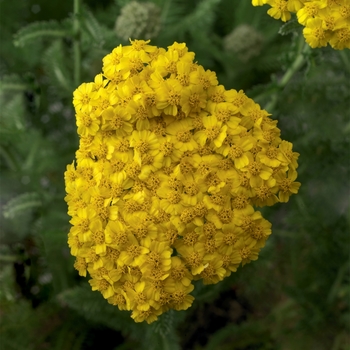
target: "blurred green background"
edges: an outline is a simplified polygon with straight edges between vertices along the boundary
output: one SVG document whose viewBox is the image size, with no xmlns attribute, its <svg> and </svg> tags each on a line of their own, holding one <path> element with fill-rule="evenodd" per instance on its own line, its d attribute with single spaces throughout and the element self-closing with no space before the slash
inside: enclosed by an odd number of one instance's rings
<svg viewBox="0 0 350 350">
<path fill-rule="evenodd" d="M 81 74 L 78 85 L 74 78 L 73 40 L 73 1 L 0 0 L 0 156 L 1 185 L 0 246 L 0 345 L 3 350 L 72 349 L 122 349 L 295 350 L 350 350 L 349 197 L 350 76 L 350 50 L 336 51 L 329 48 L 305 50 L 303 62 L 285 86 L 279 83 L 295 60 L 303 42 L 300 27 L 293 22 L 279 31 L 282 23 L 269 17 L 265 7 L 252 7 L 250 0 L 160 0 L 132 2 L 127 0 L 83 1 L 80 18 Z M 152 325 L 134 323 L 127 312 L 122 312 L 107 303 L 99 293 L 92 292 L 86 278 L 78 277 L 66 242 L 69 228 L 63 178 L 66 165 L 72 162 L 78 143 L 71 92 L 81 83 L 91 81 L 102 69 L 102 58 L 120 43 L 128 44 L 128 37 L 141 39 L 152 35 L 152 44 L 165 47 L 175 42 L 186 42 L 190 50 L 195 52 L 198 63 L 216 72 L 220 83 L 227 88 L 244 89 L 246 94 L 264 107 L 268 106 L 282 131 L 282 138 L 293 143 L 295 151 L 300 153 L 298 179 L 302 184 L 299 194 L 292 197 L 289 203 L 263 209 L 263 214 L 273 225 L 273 233 L 258 260 L 242 268 L 219 284 L 210 286 L 196 285 L 194 304 L 188 311 L 165 313 Z"/>
</svg>

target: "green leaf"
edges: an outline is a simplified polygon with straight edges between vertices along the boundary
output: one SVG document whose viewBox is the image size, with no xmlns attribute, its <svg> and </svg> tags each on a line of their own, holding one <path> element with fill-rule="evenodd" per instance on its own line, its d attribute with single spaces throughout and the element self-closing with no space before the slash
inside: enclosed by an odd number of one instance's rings
<svg viewBox="0 0 350 350">
<path fill-rule="evenodd" d="M 210 339 L 205 348 L 205 350 L 214 350 L 218 349 L 227 350 L 252 349 L 271 349 L 268 345 L 272 340 L 268 328 L 269 324 L 269 320 L 262 321 L 252 319 L 239 325 L 235 323 L 230 323 L 213 334 Z M 266 347 L 261 347 L 261 344 L 266 344 Z"/>
<path fill-rule="evenodd" d="M 1 102 L 2 107 L 0 111 L 0 134 L 2 143 L 7 140 L 5 135 L 13 135 L 13 134 L 24 130 L 25 126 L 25 122 L 24 118 L 25 114 L 25 108 L 23 96 L 20 94 L 16 94 L 7 103 L 3 98 Z M 5 136 L 5 139 L 1 138 Z"/>
<path fill-rule="evenodd" d="M 205 28 L 203 27 L 208 27 L 207 29 L 211 29 L 209 27 L 210 27 L 215 19 L 215 10 L 217 6 L 221 1 L 222 0 L 204 0 L 198 4 L 194 12 L 189 16 L 188 21 L 191 21 L 192 26 L 190 27 L 192 32 L 192 27 L 195 31 L 193 24 L 197 24 L 197 28 L 199 26 Z"/>
<path fill-rule="evenodd" d="M 167 336 L 171 331 L 173 327 L 173 320 L 174 316 L 173 315 L 174 311 L 172 310 L 171 310 L 161 315 L 163 316 L 159 317 L 158 321 L 154 323 L 154 330 L 156 333 L 160 333 L 163 336 Z"/>
<path fill-rule="evenodd" d="M 0 81 L 0 94 L 8 91 L 15 92 L 21 92 L 25 91 L 29 88 L 27 84 L 23 82 L 21 78 L 16 74 L 9 74 L 11 75 L 6 75 L 1 78 Z"/>
<path fill-rule="evenodd" d="M 27 193 L 21 194 L 12 199 L 4 206 L 3 210 L 3 214 L 5 218 L 9 218 L 12 219 L 19 216 L 20 215 L 24 212 L 31 210 L 38 207 L 41 207 L 42 203 L 38 193 L 34 192 L 30 192 L 32 193 Z"/>
<path fill-rule="evenodd" d="M 145 333 L 148 324 L 142 323 L 135 323 L 133 319 L 130 316 L 130 312 L 125 311 L 121 311 L 115 306 L 109 304 L 100 293 L 93 291 L 88 287 L 79 287 L 81 286 L 64 291 L 58 295 L 58 301 L 69 306 L 87 319 L 107 326 L 115 330 L 121 331 L 123 334 L 134 333 L 136 334 Z"/>
<path fill-rule="evenodd" d="M 169 310 L 160 316 L 157 321 L 151 324 L 148 328 L 145 337 L 147 340 L 146 344 L 162 344 L 161 348 L 165 350 L 180 350 L 179 338 L 176 333 L 174 324 L 175 322 L 174 318 L 175 312 L 179 311 Z M 147 346 L 144 348 L 147 349 Z"/>
<path fill-rule="evenodd" d="M 215 19 L 216 15 L 216 11 L 217 6 L 222 0 L 202 0 L 197 6 L 194 10 L 187 16 L 183 14 L 184 18 L 177 18 L 175 23 L 174 19 L 170 22 L 174 22 L 174 25 L 172 25 L 170 31 L 178 35 L 187 31 L 189 31 L 196 37 L 203 35 L 211 30 L 211 27 Z"/>
<path fill-rule="evenodd" d="M 89 9 L 85 8 L 83 8 L 82 15 L 82 21 L 83 27 L 99 47 L 102 47 L 105 41 L 104 39 L 103 32 L 102 28 L 97 20 L 93 14 Z"/>
<path fill-rule="evenodd" d="M 299 34 L 301 31 L 302 26 L 298 23 L 297 19 L 291 19 L 291 20 L 282 25 L 279 30 L 278 33 L 284 36 L 285 35 L 287 35 L 293 33 Z"/>
<path fill-rule="evenodd" d="M 69 95 L 69 97 L 74 89 L 73 87 L 74 85 L 72 79 L 71 80 L 72 74 L 68 67 L 68 62 L 65 61 L 67 56 L 64 50 L 62 43 L 59 41 L 55 41 L 46 51 L 44 55 L 44 63 L 45 69 L 51 81 L 51 84 L 57 87 L 57 91 L 63 96 Z"/>
<path fill-rule="evenodd" d="M 57 21 L 52 20 L 48 21 L 37 22 L 31 23 L 18 31 L 14 37 L 14 42 L 15 46 L 20 46 L 18 47 L 24 46 L 29 43 L 33 40 L 37 40 L 45 37 L 56 38 L 60 38 L 69 35 L 69 30 Z"/>
</svg>

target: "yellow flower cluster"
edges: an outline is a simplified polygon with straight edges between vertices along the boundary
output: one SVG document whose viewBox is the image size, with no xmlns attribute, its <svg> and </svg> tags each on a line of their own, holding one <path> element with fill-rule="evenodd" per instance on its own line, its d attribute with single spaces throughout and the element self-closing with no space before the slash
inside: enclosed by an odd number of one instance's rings
<svg viewBox="0 0 350 350">
<path fill-rule="evenodd" d="M 94 82 L 81 84 L 74 93 L 74 103 L 80 143 L 76 156 L 77 164 L 68 165 L 65 175 L 68 209 L 72 225 L 68 238 L 71 254 L 76 257 L 75 267 L 83 277 L 89 272 L 91 289 L 100 291 L 108 302 L 124 310 L 132 310 L 132 318 L 137 322 L 153 322 L 161 314 L 169 309 L 184 310 L 191 306 L 194 298 L 189 294 L 194 290 L 193 280 L 203 280 L 204 284 L 217 283 L 235 271 L 238 267 L 258 258 L 258 254 L 271 232 L 271 225 L 253 206 L 270 206 L 278 202 L 287 202 L 291 194 L 297 193 L 300 183 L 295 183 L 298 153 L 292 151 L 292 144 L 281 140 L 277 122 L 270 119 L 268 113 L 241 91 L 227 90 L 219 84 L 215 73 L 194 62 L 194 53 L 189 51 L 184 43 L 175 43 L 166 50 L 149 45 L 149 41 L 135 40 L 128 46 L 119 46 L 103 59 L 103 73 L 96 76 Z"/>
<path fill-rule="evenodd" d="M 280 19 L 285 22 L 291 19 L 291 13 L 296 13 L 298 22 L 305 27 L 303 33 L 307 43 L 313 48 L 327 46 L 328 43 L 335 49 L 341 50 L 345 48 L 350 48 L 350 4 L 349 0 L 252 0 L 253 6 L 260 6 L 267 4 L 271 6 L 267 13 L 272 17 L 276 19 Z"/>
</svg>

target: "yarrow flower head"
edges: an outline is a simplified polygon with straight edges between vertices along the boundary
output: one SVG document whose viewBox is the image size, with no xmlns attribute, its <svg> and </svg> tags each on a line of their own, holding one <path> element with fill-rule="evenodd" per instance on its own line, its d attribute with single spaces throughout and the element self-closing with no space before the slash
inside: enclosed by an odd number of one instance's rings
<svg viewBox="0 0 350 350">
<path fill-rule="evenodd" d="M 303 30 L 303 34 L 307 43 L 313 48 L 327 46 L 328 42 L 333 49 L 342 50 L 346 48 L 350 49 L 350 5 L 349 0 L 252 0 L 253 6 L 260 6 L 267 4 L 271 7 L 268 11 L 269 15 L 276 19 L 280 19 L 285 22 L 291 19 L 292 12 L 296 14 L 298 22 L 305 27 Z"/>
<path fill-rule="evenodd" d="M 292 151 L 292 144 L 280 138 L 280 131 L 268 113 L 241 91 L 227 90 L 218 83 L 215 73 L 194 62 L 194 53 L 189 51 L 185 44 L 177 42 L 165 49 L 149 45 L 149 41 L 135 40 L 128 46 L 119 46 L 103 59 L 103 72 L 95 77 L 94 82 L 82 84 L 74 93 L 73 103 L 75 107 L 80 144 L 76 154 L 76 162 L 68 165 L 65 174 L 66 198 L 72 226 L 68 235 L 68 244 L 76 260 L 74 266 L 81 276 L 91 275 L 89 282 L 93 291 L 99 291 L 107 301 L 122 310 L 132 310 L 131 317 L 137 322 L 152 322 L 169 309 L 184 310 L 190 307 L 194 299 L 191 293 L 194 288 L 193 281 L 202 280 L 204 284 L 218 283 L 242 265 L 257 259 L 260 250 L 271 233 L 271 224 L 254 208 L 288 201 L 291 195 L 297 193 L 300 185 L 296 180 L 299 154 Z"/>
</svg>

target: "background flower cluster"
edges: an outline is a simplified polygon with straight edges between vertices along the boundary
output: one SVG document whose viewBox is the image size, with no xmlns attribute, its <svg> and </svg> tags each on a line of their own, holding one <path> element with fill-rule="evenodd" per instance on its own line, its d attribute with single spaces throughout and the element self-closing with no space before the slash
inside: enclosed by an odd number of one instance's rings
<svg viewBox="0 0 350 350">
<path fill-rule="evenodd" d="M 253 6 L 261 6 L 267 3 L 271 8 L 268 10 L 268 14 L 275 19 L 280 19 L 285 22 L 291 20 L 291 13 L 296 13 L 297 19 L 300 24 L 305 27 L 303 33 L 307 43 L 313 48 L 327 46 L 328 42 L 333 49 L 342 50 L 345 48 L 350 48 L 350 3 L 346 0 L 257 0 L 252 0 Z"/>
</svg>

